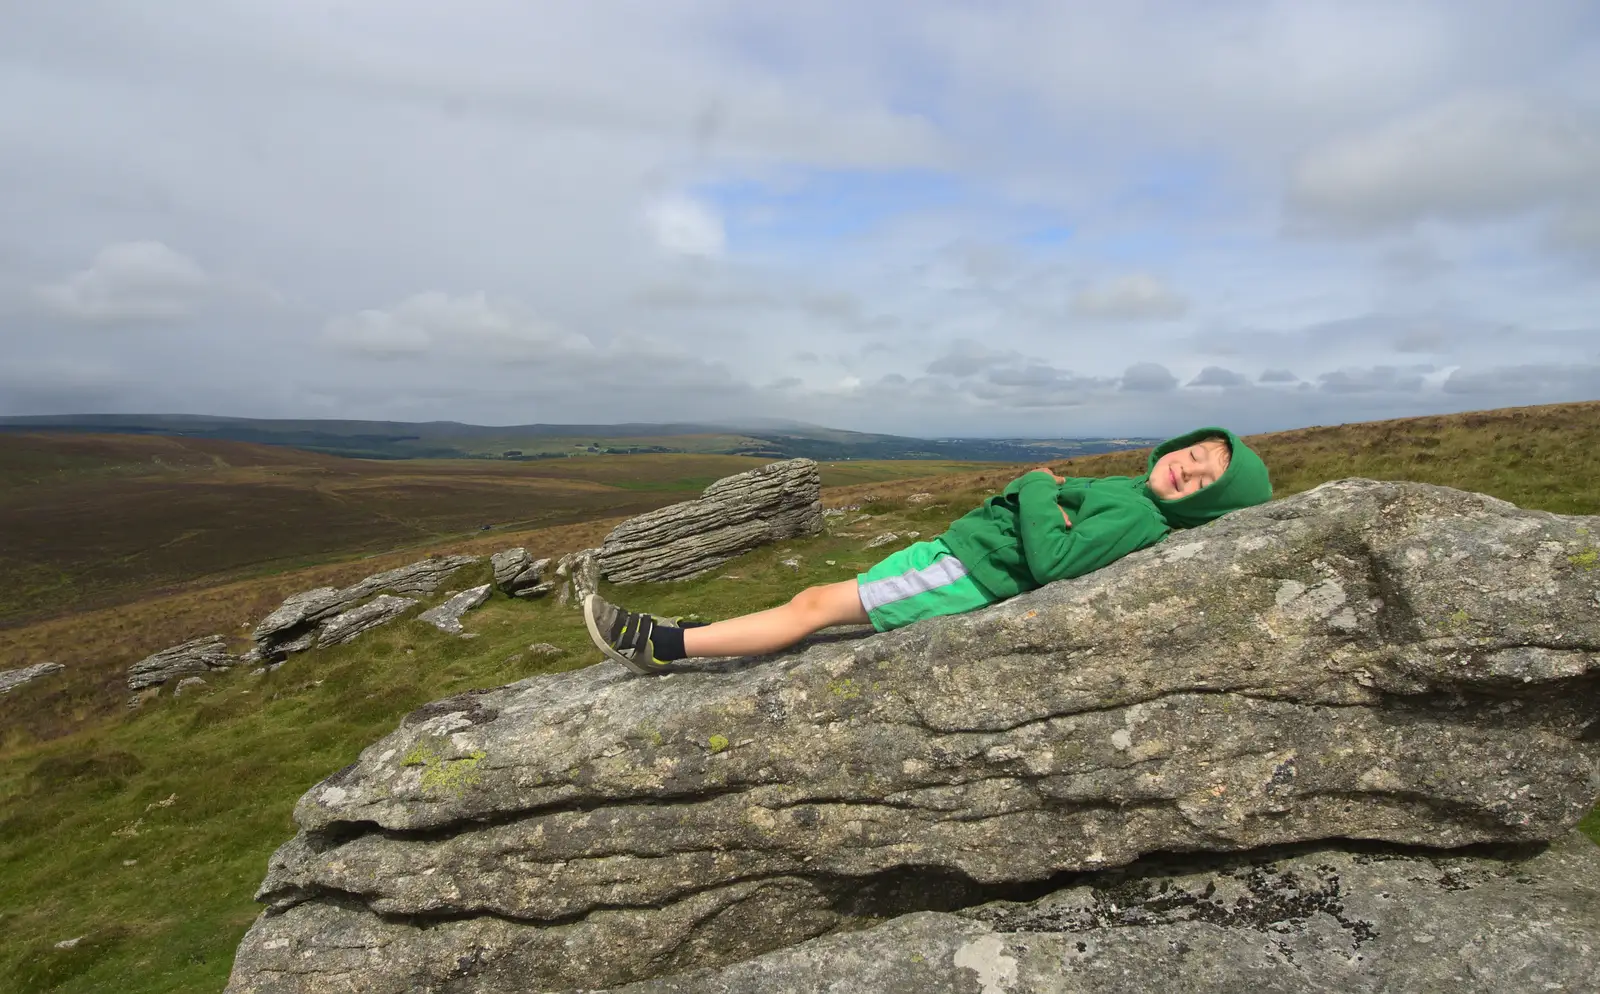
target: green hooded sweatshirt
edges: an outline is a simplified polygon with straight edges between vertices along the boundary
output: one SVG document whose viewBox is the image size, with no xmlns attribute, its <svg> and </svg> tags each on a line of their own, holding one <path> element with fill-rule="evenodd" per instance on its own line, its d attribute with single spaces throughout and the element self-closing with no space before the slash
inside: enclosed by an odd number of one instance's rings
<svg viewBox="0 0 1600 994">
<path fill-rule="evenodd" d="M 1210 426 L 1167 440 L 1150 454 L 1145 475 L 1138 477 L 1068 478 L 1058 485 L 1050 474 L 1035 470 L 1011 482 L 1003 491 L 953 523 L 941 537 L 979 585 L 997 598 L 1007 598 L 1056 580 L 1084 575 L 1162 540 L 1173 528 L 1189 528 L 1213 520 L 1228 512 L 1272 499 L 1267 467 L 1233 432 Z M 1148 485 L 1150 471 L 1161 456 L 1209 437 L 1226 437 L 1231 450 L 1230 464 L 1217 481 L 1184 498 L 1168 501 L 1157 499 Z M 1069 528 L 1061 517 L 1064 508 L 1072 523 Z"/>
</svg>

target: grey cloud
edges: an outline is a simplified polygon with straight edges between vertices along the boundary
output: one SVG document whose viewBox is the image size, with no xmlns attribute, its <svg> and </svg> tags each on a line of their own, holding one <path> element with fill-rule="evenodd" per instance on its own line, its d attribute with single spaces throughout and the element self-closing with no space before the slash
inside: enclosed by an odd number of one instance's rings
<svg viewBox="0 0 1600 994">
<path fill-rule="evenodd" d="M 970 340 L 959 340 L 952 343 L 947 354 L 929 363 L 925 369 L 927 373 L 951 375 L 959 377 L 973 376 L 993 367 L 1021 362 L 1022 358 L 1017 352 L 992 350 Z"/>
<path fill-rule="evenodd" d="M 1431 367 L 1409 368 L 1404 369 L 1392 366 L 1375 366 L 1366 368 L 1346 368 L 1322 374 L 1317 378 L 1320 389 L 1326 392 L 1344 394 L 1356 393 L 1395 392 L 1414 393 L 1422 388 L 1424 381 L 1422 372 L 1431 371 Z"/>
<path fill-rule="evenodd" d="M 1600 190 L 1600 120 L 1589 110 L 1516 96 L 1501 95 L 1458 99 L 1312 151 L 1297 166 L 1289 187 L 1290 207 L 1303 215 L 1341 227 L 1361 229 L 1407 224 L 1427 218 L 1469 220 L 1506 215 L 1559 203 Z"/>
<path fill-rule="evenodd" d="M 1080 291 L 1071 302 L 1071 311 L 1079 317 L 1112 321 L 1142 321 L 1165 320 L 1180 317 L 1188 310 L 1188 301 L 1158 278 L 1146 273 L 1135 273 L 1114 278 Z"/>
<path fill-rule="evenodd" d="M 1125 391 L 1144 392 L 1165 392 L 1175 389 L 1178 382 L 1175 376 L 1165 367 L 1157 363 L 1143 362 L 1128 367 L 1121 378 L 1121 389 Z"/>
<path fill-rule="evenodd" d="M 1455 369 L 1441 386 L 1446 394 L 1488 396 L 1515 396 L 1532 399 L 1531 402 L 1600 398 L 1600 365 L 1588 364 L 1557 365 L 1553 364 L 1527 364 L 1475 370 Z"/>
<path fill-rule="evenodd" d="M 791 357 L 792 361 L 814 363 L 819 361 L 819 356 L 815 352 L 803 350 L 792 354 Z"/>
<path fill-rule="evenodd" d="M 1262 383 L 1292 383 L 1297 381 L 1298 377 L 1291 371 L 1284 369 L 1267 369 L 1260 374 L 1258 381 Z"/>
<path fill-rule="evenodd" d="M 790 377 L 783 377 L 773 381 L 767 385 L 766 389 L 773 390 L 785 390 L 800 386 L 804 383 L 799 377 Z"/>
<path fill-rule="evenodd" d="M 1247 385 L 1249 381 L 1244 375 L 1218 366 L 1205 366 L 1200 373 L 1185 386 L 1192 387 L 1221 387 L 1226 388 Z"/>
</svg>

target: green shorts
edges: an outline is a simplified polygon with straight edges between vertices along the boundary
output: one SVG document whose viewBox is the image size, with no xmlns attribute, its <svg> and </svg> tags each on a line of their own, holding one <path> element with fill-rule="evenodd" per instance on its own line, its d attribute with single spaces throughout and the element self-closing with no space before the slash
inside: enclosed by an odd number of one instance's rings
<svg viewBox="0 0 1600 994">
<path fill-rule="evenodd" d="M 964 613 L 999 601 L 978 585 L 944 542 L 938 538 L 928 541 L 918 542 L 889 556 L 857 577 L 859 597 L 875 629 L 886 632 L 927 618 Z"/>
</svg>

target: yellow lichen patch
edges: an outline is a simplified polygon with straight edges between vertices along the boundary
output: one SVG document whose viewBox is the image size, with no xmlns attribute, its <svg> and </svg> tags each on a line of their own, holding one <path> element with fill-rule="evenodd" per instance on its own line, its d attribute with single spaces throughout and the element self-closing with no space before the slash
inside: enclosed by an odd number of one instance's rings
<svg viewBox="0 0 1600 994">
<path fill-rule="evenodd" d="M 713 754 L 721 752 L 727 748 L 729 744 L 729 740 L 724 735 L 718 734 L 714 734 L 709 737 L 708 742 L 709 749 Z"/>
<path fill-rule="evenodd" d="M 1568 557 L 1569 564 L 1588 572 L 1600 566 L 1600 549 L 1589 547 L 1574 555 Z"/>
<path fill-rule="evenodd" d="M 480 775 L 475 769 L 487 753 L 479 749 L 461 758 L 447 759 L 444 752 L 445 740 L 437 736 L 420 739 L 400 760 L 404 767 L 423 766 L 420 785 L 424 793 L 434 794 L 445 793 L 458 794 L 468 786 L 478 782 Z"/>
<path fill-rule="evenodd" d="M 485 756 L 486 752 L 478 750 L 462 758 L 427 763 L 422 776 L 421 787 L 425 793 L 447 793 L 458 794 L 467 787 L 478 782 L 481 776 L 475 769 Z"/>
<path fill-rule="evenodd" d="M 836 696 L 845 699 L 854 699 L 861 696 L 861 690 L 849 677 L 828 682 L 828 690 Z"/>
</svg>

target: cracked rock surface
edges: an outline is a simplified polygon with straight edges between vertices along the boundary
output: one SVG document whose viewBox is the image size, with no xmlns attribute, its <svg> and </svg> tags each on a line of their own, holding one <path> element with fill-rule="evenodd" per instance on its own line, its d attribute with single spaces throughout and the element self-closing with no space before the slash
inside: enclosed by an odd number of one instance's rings
<svg viewBox="0 0 1600 994">
<path fill-rule="evenodd" d="M 1232 852 L 1336 838 L 1409 845 L 1529 844 L 1564 837 L 1599 794 L 1595 716 L 1600 700 L 1600 571 L 1591 569 L 1599 520 L 1520 510 L 1494 498 L 1426 485 L 1347 480 L 1229 516 L 1075 580 L 1063 581 L 981 611 L 863 638 L 823 636 L 776 658 L 709 662 L 669 677 L 636 679 L 609 663 L 428 704 L 299 801 L 299 834 L 275 853 L 258 897 L 269 907 L 241 943 L 229 991 L 409 990 L 506 992 L 616 987 L 739 962 L 873 919 L 961 909 L 1073 874 L 1125 866 L 1153 852 Z M 969 916 L 944 927 L 1004 932 Z"/>
<path fill-rule="evenodd" d="M 1147 991 L 1224 994 L 1244 992 L 1487 994 L 1600 990 L 1600 945 L 1593 940 L 1600 917 L 1600 850 L 1575 832 L 1544 851 L 1471 857 L 1330 850 L 1229 860 L 1200 872 L 1105 873 L 1094 883 L 1064 888 L 1030 903 L 994 903 L 957 913 L 917 912 L 864 931 L 821 938 L 728 967 L 627 985 L 615 994 L 829 994 L 845 976 L 854 990 L 911 994 L 1123 994 Z"/>
<path fill-rule="evenodd" d="M 718 480 L 705 490 L 700 498 L 664 507 L 624 521 L 605 538 L 595 558 L 601 575 L 613 583 L 651 582 L 682 579 L 698 575 L 759 546 L 784 539 L 817 534 L 823 528 L 819 473 L 813 459 L 795 459 L 771 464 Z"/>
</svg>

